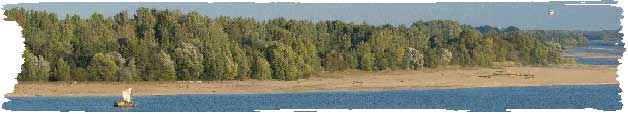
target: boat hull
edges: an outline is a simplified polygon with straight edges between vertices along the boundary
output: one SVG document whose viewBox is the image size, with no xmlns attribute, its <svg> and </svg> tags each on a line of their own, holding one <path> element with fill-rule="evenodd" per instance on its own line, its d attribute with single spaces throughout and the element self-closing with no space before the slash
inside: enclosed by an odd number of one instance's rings
<svg viewBox="0 0 628 114">
<path fill-rule="evenodd" d="M 117 101 L 119 102 L 115 102 L 114 105 L 116 107 L 134 107 L 138 106 L 135 104 L 122 101 Z"/>
</svg>

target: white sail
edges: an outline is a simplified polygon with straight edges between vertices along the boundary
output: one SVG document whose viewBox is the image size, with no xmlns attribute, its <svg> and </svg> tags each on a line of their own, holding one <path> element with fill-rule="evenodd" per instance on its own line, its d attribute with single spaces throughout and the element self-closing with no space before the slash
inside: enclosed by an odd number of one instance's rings
<svg viewBox="0 0 628 114">
<path fill-rule="evenodd" d="M 122 91 L 122 96 L 124 101 L 129 102 L 131 102 L 132 99 L 131 98 L 132 88 L 128 88 L 127 90 Z"/>
</svg>

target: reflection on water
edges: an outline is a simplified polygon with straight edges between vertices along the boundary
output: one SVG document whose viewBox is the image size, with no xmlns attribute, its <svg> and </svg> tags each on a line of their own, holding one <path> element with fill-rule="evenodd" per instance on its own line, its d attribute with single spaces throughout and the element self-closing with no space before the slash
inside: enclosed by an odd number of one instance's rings
<svg viewBox="0 0 628 114">
<path fill-rule="evenodd" d="M 622 105 L 618 94 L 622 90 L 616 85 L 591 85 L 587 86 L 555 86 L 533 87 L 511 87 L 489 88 L 447 89 L 425 90 L 406 90 L 372 91 L 334 92 L 316 92 L 281 94 L 232 94 L 210 95 L 185 95 L 163 96 L 141 96 L 133 98 L 140 106 L 126 109 L 113 107 L 113 102 L 122 99 L 119 97 L 9 97 L 11 101 L 3 105 L 4 109 L 20 111 L 87 111 L 91 112 L 102 111 L 206 111 L 217 112 L 230 111 L 247 112 L 258 110 L 301 109 L 438 109 L 484 111 L 505 111 L 505 109 L 576 109 L 591 108 L 610 111 L 620 110 Z"/>
</svg>

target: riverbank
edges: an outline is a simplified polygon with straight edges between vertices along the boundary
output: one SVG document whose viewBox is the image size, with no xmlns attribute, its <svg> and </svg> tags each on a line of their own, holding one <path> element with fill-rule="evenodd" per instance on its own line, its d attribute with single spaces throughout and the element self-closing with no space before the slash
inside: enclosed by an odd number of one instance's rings
<svg viewBox="0 0 628 114">
<path fill-rule="evenodd" d="M 564 56 L 575 56 L 583 58 L 600 58 L 605 59 L 603 58 L 615 59 L 619 59 L 623 56 L 619 54 L 605 54 L 589 53 L 565 53 Z"/>
<path fill-rule="evenodd" d="M 233 81 L 213 81 L 191 82 L 79 82 L 75 83 L 71 82 L 21 82 L 15 86 L 16 91 L 7 95 L 12 97 L 21 96 L 119 96 L 124 88 L 132 87 L 135 96 L 152 95 L 200 94 L 235 94 L 258 93 L 281 93 L 327 91 L 375 90 L 412 89 L 468 88 L 479 87 L 509 87 L 532 86 L 575 85 L 619 84 L 616 78 L 617 66 L 597 65 L 562 65 L 553 67 L 507 67 L 485 68 L 449 68 L 427 69 L 415 71 L 391 71 L 369 72 L 354 70 L 350 70 L 342 72 L 334 72 L 320 73 L 309 79 L 304 79 L 292 81 L 255 80 Z"/>
</svg>

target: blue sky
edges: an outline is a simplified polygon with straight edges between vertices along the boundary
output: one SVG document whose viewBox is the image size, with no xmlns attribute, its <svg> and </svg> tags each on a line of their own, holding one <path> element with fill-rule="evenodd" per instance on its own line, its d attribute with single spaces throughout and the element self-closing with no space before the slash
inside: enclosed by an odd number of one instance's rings
<svg viewBox="0 0 628 114">
<path fill-rule="evenodd" d="M 210 17 L 224 16 L 245 17 L 252 17 L 258 20 L 263 20 L 281 17 L 292 19 L 300 19 L 316 21 L 325 20 L 341 20 L 358 23 L 365 22 L 371 24 L 391 24 L 395 25 L 404 24 L 408 25 L 418 20 L 428 20 L 443 19 L 456 20 L 463 24 L 467 24 L 475 26 L 488 25 L 500 27 L 515 26 L 525 29 L 568 30 L 617 30 L 621 28 L 620 23 L 622 9 L 617 7 L 609 6 L 568 6 L 563 4 L 568 3 L 578 3 L 576 2 L 545 2 L 543 3 L 416 3 L 394 4 L 358 4 L 354 3 L 350 4 L 345 4 L 331 3 L 327 4 L 283 3 L 38 3 L 16 4 L 6 5 L 4 9 L 16 7 L 23 7 L 28 9 L 45 10 L 59 14 L 63 17 L 66 14 L 78 14 L 82 16 L 87 17 L 95 12 L 110 16 L 123 10 L 128 10 L 132 15 L 137 7 L 144 7 L 164 9 L 178 9 L 184 12 L 197 11 Z M 551 16 L 547 14 L 548 10 L 554 10 L 557 15 Z"/>
</svg>

